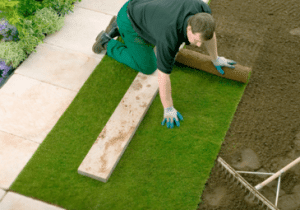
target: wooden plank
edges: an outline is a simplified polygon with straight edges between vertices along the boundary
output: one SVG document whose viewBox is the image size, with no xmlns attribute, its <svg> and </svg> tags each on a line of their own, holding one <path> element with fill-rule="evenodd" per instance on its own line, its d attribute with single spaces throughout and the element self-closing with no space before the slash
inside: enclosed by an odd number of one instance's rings
<svg viewBox="0 0 300 210">
<path fill-rule="evenodd" d="M 151 75 L 147 75 L 139 73 L 136 77 L 124 96 L 112 115 L 93 145 L 81 164 L 78 169 L 78 173 L 106 183 L 135 133 L 146 113 L 152 103 L 158 92 L 157 70 Z"/>
</svg>

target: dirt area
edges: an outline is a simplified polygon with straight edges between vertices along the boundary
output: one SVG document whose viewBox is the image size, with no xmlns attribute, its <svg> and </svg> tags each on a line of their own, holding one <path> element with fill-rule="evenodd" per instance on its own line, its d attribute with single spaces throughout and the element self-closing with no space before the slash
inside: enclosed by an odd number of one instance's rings
<svg viewBox="0 0 300 210">
<path fill-rule="evenodd" d="M 242 1 L 238 0 L 212 0 L 210 7 L 217 24 L 216 35 L 217 33 L 218 54 L 225 57 L 236 61 L 242 65 L 251 67 L 253 72 L 249 83 L 239 104 L 220 151 L 219 155 L 236 170 L 276 172 L 295 159 L 300 156 L 300 14 L 300 0 L 294 0 L 285 1 L 279 0 L 258 0 L 254 2 L 249 0 Z M 245 197 L 248 193 L 226 181 L 225 177 L 215 165 L 207 182 L 202 197 L 203 202 L 199 204 L 199 210 L 245 210 L 262 209 L 257 205 L 250 202 Z M 300 163 L 282 176 L 278 208 L 284 210 L 293 210 L 300 209 Z M 275 199 L 277 183 L 277 179 L 261 190 L 261 193 L 273 203 L 275 203 Z M 242 175 L 253 187 L 270 176 L 246 175 Z M 199 51 L 207 54 L 203 49 Z"/>
</svg>

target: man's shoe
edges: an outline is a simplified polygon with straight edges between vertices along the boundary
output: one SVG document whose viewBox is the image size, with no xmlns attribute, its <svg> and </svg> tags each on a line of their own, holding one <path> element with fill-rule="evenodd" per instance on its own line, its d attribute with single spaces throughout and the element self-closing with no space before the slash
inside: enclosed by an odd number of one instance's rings
<svg viewBox="0 0 300 210">
<path fill-rule="evenodd" d="M 107 50 L 107 46 L 108 42 L 112 39 L 107 33 L 104 32 L 106 31 L 103 31 L 98 35 L 99 37 L 93 46 L 92 49 L 94 53 L 99 54 L 104 50 Z"/>
<path fill-rule="evenodd" d="M 110 22 L 108 26 L 105 31 L 110 37 L 114 38 L 118 36 L 120 36 L 119 29 L 117 23 L 117 16 L 113 16 L 113 17 Z"/>
<path fill-rule="evenodd" d="M 114 16 L 111 20 L 105 31 L 105 33 L 106 33 L 112 38 L 116 38 L 114 37 L 120 36 L 120 34 L 118 28 L 117 22 L 116 19 L 117 21 L 117 16 Z M 96 38 L 96 42 L 99 38 L 100 40 L 101 34 L 101 32 Z"/>
</svg>

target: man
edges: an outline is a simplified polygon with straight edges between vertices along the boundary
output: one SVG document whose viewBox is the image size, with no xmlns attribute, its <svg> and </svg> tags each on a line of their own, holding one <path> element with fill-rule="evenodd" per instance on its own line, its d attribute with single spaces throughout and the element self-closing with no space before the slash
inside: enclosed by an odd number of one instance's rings
<svg viewBox="0 0 300 210">
<path fill-rule="evenodd" d="M 93 51 L 98 54 L 103 50 L 107 50 L 106 54 L 118 61 L 138 71 L 148 75 L 152 74 L 157 68 L 158 74 L 159 91 L 162 104 L 164 108 L 164 118 L 162 125 L 167 121 L 167 128 L 174 128 L 174 120 L 179 128 L 180 125 L 178 118 L 183 121 L 182 115 L 174 108 L 171 93 L 170 73 L 175 62 L 175 58 L 180 46 L 183 42 L 200 47 L 203 42 L 212 58 L 213 63 L 220 74 L 225 74 L 221 67 L 224 66 L 234 68 L 235 61 L 225 59 L 224 57 L 218 57 L 215 30 L 215 23 L 208 5 L 200 0 L 130 0 L 123 5 L 117 16 L 113 17 L 107 29 L 99 34 L 93 47 Z M 126 44 L 124 44 L 112 38 L 120 35 Z M 156 46 L 156 55 L 152 49 Z"/>
</svg>

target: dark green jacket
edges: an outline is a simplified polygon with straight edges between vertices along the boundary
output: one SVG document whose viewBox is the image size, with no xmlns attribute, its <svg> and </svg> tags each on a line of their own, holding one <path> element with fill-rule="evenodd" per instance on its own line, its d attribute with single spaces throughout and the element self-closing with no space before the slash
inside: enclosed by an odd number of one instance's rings
<svg viewBox="0 0 300 210">
<path fill-rule="evenodd" d="M 128 14 L 133 28 L 137 33 L 141 37 L 150 43 L 156 46 L 157 54 L 157 68 L 167 74 L 171 73 L 175 61 L 175 57 L 179 49 L 180 45 L 184 42 L 188 45 L 190 44 L 187 37 L 187 22 L 190 17 L 195 14 L 205 12 L 211 14 L 211 10 L 208 5 L 200 0 L 131 0 L 128 5 Z"/>
</svg>

